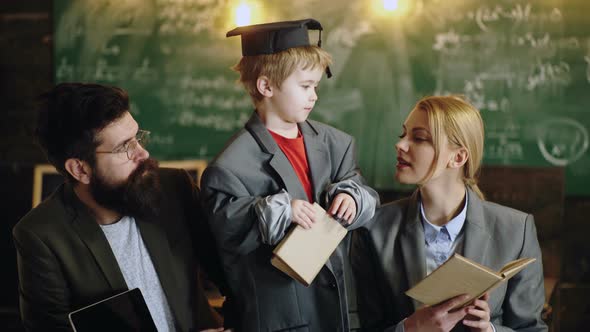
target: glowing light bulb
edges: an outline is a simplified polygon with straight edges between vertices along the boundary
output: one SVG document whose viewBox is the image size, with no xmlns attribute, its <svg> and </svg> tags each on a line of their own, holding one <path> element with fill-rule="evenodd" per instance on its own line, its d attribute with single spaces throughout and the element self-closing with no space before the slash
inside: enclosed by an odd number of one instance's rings
<svg viewBox="0 0 590 332">
<path fill-rule="evenodd" d="M 395 10 L 398 9 L 398 0 L 383 0 L 383 7 L 386 11 L 390 11 L 390 12 Z"/>
<path fill-rule="evenodd" d="M 249 5 L 245 3 L 242 3 L 236 7 L 235 15 L 236 19 L 236 22 L 235 20 L 237 26 L 241 26 L 250 25 L 251 21 L 251 9 Z"/>
</svg>

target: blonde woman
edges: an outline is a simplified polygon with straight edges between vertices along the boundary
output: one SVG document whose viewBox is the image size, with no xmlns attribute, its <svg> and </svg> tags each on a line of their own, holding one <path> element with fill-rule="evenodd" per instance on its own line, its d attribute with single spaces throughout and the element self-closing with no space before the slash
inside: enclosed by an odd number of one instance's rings
<svg viewBox="0 0 590 332">
<path fill-rule="evenodd" d="M 516 210 L 486 201 L 476 183 L 483 153 L 484 134 L 483 123 L 479 111 L 459 97 L 452 96 L 424 98 L 418 102 L 405 121 L 400 139 L 395 146 L 397 154 L 396 180 L 405 184 L 416 184 L 418 188 L 410 197 L 387 204 L 378 209 L 368 229 L 357 231 L 353 238 L 352 261 L 359 286 L 359 309 L 363 326 L 369 329 L 396 331 L 446 331 L 455 330 L 478 331 L 546 331 L 547 327 L 540 318 L 544 297 L 541 257 L 533 216 Z M 464 299 L 460 296 L 435 306 L 421 307 L 404 293 L 454 254 L 458 253 L 468 258 L 497 270 L 510 261 L 523 257 L 534 257 L 538 259 L 509 281 L 465 308 L 455 311 L 449 309 Z"/>
</svg>

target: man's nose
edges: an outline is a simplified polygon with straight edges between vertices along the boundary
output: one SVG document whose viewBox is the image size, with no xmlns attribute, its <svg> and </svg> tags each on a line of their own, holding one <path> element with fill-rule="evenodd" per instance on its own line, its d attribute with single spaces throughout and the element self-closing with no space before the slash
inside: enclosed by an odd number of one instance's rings
<svg viewBox="0 0 590 332">
<path fill-rule="evenodd" d="M 134 158 L 137 161 L 142 161 L 148 159 L 150 154 L 149 154 L 148 150 L 144 148 L 141 144 L 137 144 L 137 145 Z"/>
</svg>

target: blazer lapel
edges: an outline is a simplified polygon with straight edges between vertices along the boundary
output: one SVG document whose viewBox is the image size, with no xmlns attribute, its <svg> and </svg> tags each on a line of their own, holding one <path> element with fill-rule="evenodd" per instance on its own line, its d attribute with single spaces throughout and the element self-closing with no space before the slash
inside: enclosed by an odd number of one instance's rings
<svg viewBox="0 0 590 332">
<path fill-rule="evenodd" d="M 270 155 L 269 164 L 283 183 L 285 188 L 292 198 L 297 199 L 308 200 L 307 195 L 291 164 L 287 158 L 282 152 L 255 111 L 247 123 L 245 128 L 248 130 L 264 151 Z M 317 132 L 316 134 L 306 121 L 301 127 L 304 138 L 309 165 L 312 176 L 312 183 L 314 192 L 318 192 L 319 181 L 322 170 L 327 165 L 326 158 L 321 156 L 311 161 L 309 157 L 312 150 L 314 155 L 320 155 L 325 156 L 323 144 L 317 138 Z M 342 259 L 336 251 L 330 257 L 326 263 L 327 268 L 334 274 L 332 260 L 339 261 Z M 317 193 L 313 200 L 320 201 Z"/>
<path fill-rule="evenodd" d="M 292 198 L 297 199 L 307 200 L 307 196 L 304 189 L 291 164 L 285 155 L 280 149 L 264 125 L 256 112 L 254 112 L 247 123 L 246 128 L 260 145 L 264 152 L 269 153 L 269 158 L 268 163 L 275 172 L 284 185 L 286 190 L 290 194 Z"/>
<path fill-rule="evenodd" d="M 173 257 L 170 248 L 170 242 L 168 238 L 166 230 L 158 225 L 157 220 L 148 219 L 150 220 L 136 218 L 136 222 L 140 231 L 144 243 L 149 253 L 163 290 L 173 313 L 176 318 L 176 322 L 180 324 L 182 322 L 189 321 L 188 317 L 179 317 L 179 315 L 183 315 L 187 312 L 179 308 L 179 303 L 175 300 L 181 298 L 178 293 L 182 290 L 178 289 L 175 282 L 177 269 L 173 268 L 172 261 Z M 182 327 L 183 331 L 188 327 Z"/>
<path fill-rule="evenodd" d="M 425 240 L 420 218 L 418 201 L 419 197 L 419 192 L 417 189 L 410 198 L 406 213 L 407 217 L 405 223 L 400 239 L 402 257 L 404 262 L 408 283 L 409 290 L 426 276 Z M 412 300 L 415 311 L 420 306 L 419 302 Z"/>
<path fill-rule="evenodd" d="M 112 289 L 116 291 L 128 288 L 115 257 L 102 230 L 88 210 L 78 199 L 71 188 L 66 190 L 66 195 L 74 207 L 75 218 L 73 224 L 78 234 L 90 250 Z M 178 294 L 181 290 L 176 288 L 175 275 L 176 270 L 172 265 L 172 256 L 166 230 L 157 225 L 155 220 L 145 220 L 136 218 L 136 222 L 145 245 L 149 253 L 160 282 L 168 300 L 171 309 L 178 323 L 191 320 L 187 317 L 178 317 L 187 314 L 185 310 L 179 310 L 179 304 L 175 299 L 181 298 Z M 180 327 L 185 331 L 189 327 Z"/>
<path fill-rule="evenodd" d="M 468 201 L 466 221 L 464 239 L 465 237 L 464 250 L 463 255 L 468 258 L 482 264 L 486 264 L 485 260 L 487 249 L 491 239 L 491 235 L 484 217 L 483 211 L 482 202 L 479 198 L 471 189 L 467 189 Z"/>
<path fill-rule="evenodd" d="M 95 259 L 97 264 L 103 273 L 108 283 L 114 291 L 124 290 L 128 288 L 115 257 L 105 236 L 95 219 L 88 209 L 77 197 L 70 185 L 66 185 L 65 190 L 65 196 L 69 203 L 65 205 L 72 207 L 71 211 L 74 216 L 73 223 L 73 227 L 82 241 L 84 242 Z"/>
<path fill-rule="evenodd" d="M 306 121 L 298 125 L 304 138 L 305 147 L 309 169 L 311 174 L 312 189 L 314 196 L 314 201 L 321 205 L 325 205 L 321 201 L 321 195 L 323 191 L 323 181 L 328 171 L 328 177 L 330 172 L 328 156 L 328 150 L 325 144 L 319 139 L 317 131 L 312 127 L 308 121 Z M 326 263 L 327 268 L 335 275 L 341 275 L 344 271 L 336 271 L 335 267 L 342 267 L 345 255 L 336 250 L 329 258 Z"/>
<path fill-rule="evenodd" d="M 304 139 L 306 152 L 311 175 L 311 180 L 313 187 L 314 197 L 314 201 L 321 205 L 320 198 L 323 189 L 324 179 L 328 176 L 329 178 L 330 171 L 328 153 L 328 149 L 325 143 L 320 140 L 317 132 L 307 121 L 299 125 Z"/>
</svg>

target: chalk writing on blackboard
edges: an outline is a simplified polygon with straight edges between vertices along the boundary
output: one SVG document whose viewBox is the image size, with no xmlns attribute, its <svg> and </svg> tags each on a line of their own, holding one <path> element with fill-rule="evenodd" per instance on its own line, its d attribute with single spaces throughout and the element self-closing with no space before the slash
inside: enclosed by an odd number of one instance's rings
<svg viewBox="0 0 590 332">
<path fill-rule="evenodd" d="M 524 154 L 521 135 L 522 127 L 520 123 L 511 120 L 507 120 L 502 122 L 493 122 L 488 125 L 486 129 L 486 137 L 487 141 L 485 147 L 485 157 L 506 163 L 512 161 L 524 159 Z"/>
<path fill-rule="evenodd" d="M 473 21 L 477 26 L 479 30 L 485 32 L 497 26 L 505 25 L 507 21 L 513 26 L 517 26 L 529 23 L 549 22 L 558 23 L 562 21 L 563 15 L 559 8 L 542 8 L 544 9 L 535 8 L 529 3 L 525 4 L 515 4 L 514 6 L 492 5 L 483 5 L 477 8 L 463 12 L 458 11 L 452 12 L 447 12 L 446 15 L 440 15 L 434 19 L 443 24 L 451 24 L 463 21 Z M 440 7 L 432 6 L 436 10 L 440 11 Z"/>
<path fill-rule="evenodd" d="M 173 146 L 175 142 L 175 139 L 173 135 L 167 134 L 169 135 L 164 135 L 156 133 L 153 133 L 150 138 L 150 144 L 155 144 L 169 146 Z"/>
<path fill-rule="evenodd" d="M 62 58 L 60 60 L 56 70 L 56 79 L 61 82 L 73 81 L 75 76 L 73 75 L 75 74 L 74 70 L 75 70 L 73 65 L 69 63 L 68 62 L 67 58 Z"/>
<path fill-rule="evenodd" d="M 584 126 L 577 121 L 569 118 L 558 118 L 547 120 L 539 126 L 537 144 L 543 156 L 547 161 L 556 166 L 565 166 L 579 159 L 585 153 L 588 148 L 589 142 L 588 132 Z"/>
<path fill-rule="evenodd" d="M 548 62 L 544 62 L 538 61 L 536 65 L 533 68 L 532 73 L 528 76 L 526 89 L 531 91 L 540 86 L 556 87 L 557 86 L 566 86 L 571 82 L 570 71 L 570 66 L 566 63 L 562 61 L 555 64 Z"/>
<path fill-rule="evenodd" d="M 216 129 L 217 130 L 225 130 L 229 131 L 238 129 L 243 127 L 244 123 L 246 123 L 250 115 L 247 113 L 242 113 L 237 116 L 232 118 L 225 116 L 213 114 L 209 115 L 203 115 L 188 111 L 181 111 L 172 121 L 176 124 L 183 127 L 194 127 L 198 126 Z"/>
<path fill-rule="evenodd" d="M 359 163 L 368 181 L 374 186 L 385 189 L 395 186 L 391 175 L 392 133 L 398 130 L 414 102 L 425 95 L 442 94 L 463 94 L 481 111 L 486 127 L 484 163 L 521 166 L 565 165 L 568 193 L 590 195 L 590 149 L 586 148 L 590 126 L 590 27 L 585 16 L 588 0 L 555 1 L 511 0 L 410 0 L 402 15 L 377 15 L 368 11 L 367 0 L 349 0 L 344 8 L 337 0 L 301 0 L 292 2 L 259 1 L 266 20 L 289 20 L 314 17 L 324 24 L 323 47 L 332 54 L 334 78 L 321 82 L 319 101 L 311 117 L 352 134 L 358 142 Z M 231 17 L 237 0 L 92 0 L 55 0 L 55 82 L 74 81 L 96 82 L 120 86 L 128 90 L 132 99 L 131 112 L 155 135 L 149 152 L 161 159 L 213 158 L 233 132 L 242 128 L 253 108 L 250 98 L 236 82 L 237 75 L 229 69 L 239 58 L 240 42 L 225 39 L 224 33 L 235 26 Z M 556 117 L 575 120 L 551 122 Z M 317 34 L 311 34 L 309 40 L 317 40 Z"/>
<path fill-rule="evenodd" d="M 216 24 L 220 16 L 224 14 L 224 10 L 227 11 L 227 1 L 207 0 L 156 0 L 157 7 L 161 10 L 158 11 L 159 32 L 160 36 L 186 34 L 196 35 L 205 32 L 222 36 L 220 32 L 215 30 Z"/>
<path fill-rule="evenodd" d="M 506 82 L 509 87 L 515 79 L 515 74 L 511 73 L 498 71 L 499 72 L 491 73 L 486 72 L 476 75 L 473 81 L 467 80 L 465 81 L 464 90 L 465 95 L 476 108 L 481 109 L 485 109 L 491 111 L 500 111 L 505 112 L 509 110 L 510 102 L 507 97 L 500 97 L 496 99 L 485 95 L 485 86 L 486 82 Z"/>
<path fill-rule="evenodd" d="M 479 8 L 474 12 L 468 12 L 467 16 L 474 19 L 479 27 L 483 31 L 487 31 L 490 23 L 498 21 L 502 19 L 507 19 L 512 20 L 516 23 L 528 20 L 531 15 L 531 5 L 527 3 L 524 7 L 520 4 L 516 4 L 514 8 L 504 8 L 503 6 L 497 5 L 492 8 L 485 6 Z"/>
</svg>

